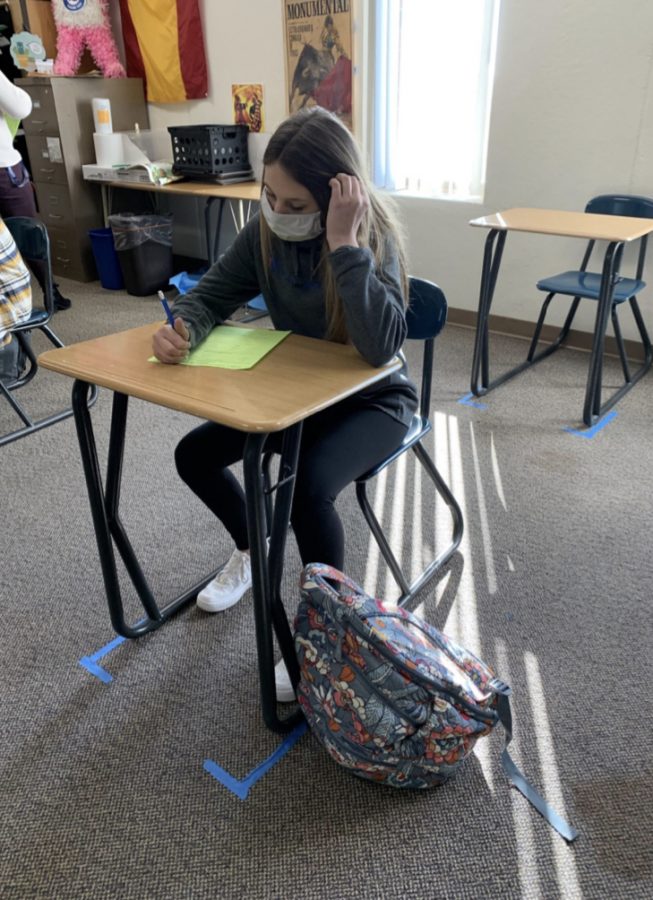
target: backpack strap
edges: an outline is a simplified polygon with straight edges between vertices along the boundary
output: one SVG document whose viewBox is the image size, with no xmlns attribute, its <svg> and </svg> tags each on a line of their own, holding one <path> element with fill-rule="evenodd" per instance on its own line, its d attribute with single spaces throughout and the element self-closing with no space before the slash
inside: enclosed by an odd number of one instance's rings
<svg viewBox="0 0 653 900">
<path fill-rule="evenodd" d="M 527 780 L 515 764 L 510 755 L 507 748 L 512 739 L 512 718 L 509 698 L 510 688 L 498 679 L 493 679 L 489 686 L 495 691 L 497 698 L 496 711 L 505 733 L 505 745 L 501 757 L 502 768 L 512 784 L 531 804 L 556 831 L 569 843 L 573 842 L 578 836 L 578 831 L 563 819 L 544 799 Z"/>
</svg>

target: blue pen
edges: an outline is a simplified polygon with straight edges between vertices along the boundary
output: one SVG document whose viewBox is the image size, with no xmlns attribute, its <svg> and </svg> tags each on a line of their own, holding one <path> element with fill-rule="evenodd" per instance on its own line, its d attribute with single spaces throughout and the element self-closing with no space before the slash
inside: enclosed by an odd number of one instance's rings
<svg viewBox="0 0 653 900">
<path fill-rule="evenodd" d="M 164 309 L 169 325 L 174 329 L 174 317 L 165 297 L 162 291 L 158 290 L 158 297 Z"/>
</svg>

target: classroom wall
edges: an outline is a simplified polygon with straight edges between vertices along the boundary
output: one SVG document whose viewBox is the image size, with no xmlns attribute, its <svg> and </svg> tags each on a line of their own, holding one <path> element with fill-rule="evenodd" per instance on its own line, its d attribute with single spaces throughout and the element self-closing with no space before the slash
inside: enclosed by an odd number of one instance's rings
<svg viewBox="0 0 653 900">
<path fill-rule="evenodd" d="M 486 194 L 482 204 L 400 197 L 400 207 L 407 229 L 412 273 L 439 281 L 453 307 L 469 311 L 476 308 L 485 231 L 469 227 L 468 219 L 516 205 L 581 210 L 589 197 L 603 192 L 620 191 L 653 195 L 653 4 L 648 0 L 592 0 L 502 0 L 496 75 L 492 107 Z M 232 121 L 231 82 L 260 82 L 265 86 L 265 131 L 270 132 L 286 115 L 282 0 L 251 0 L 244 8 L 227 0 L 200 0 L 209 66 L 209 98 L 180 105 L 151 105 L 151 127 L 165 127 L 171 124 Z M 494 310 L 498 314 L 532 321 L 536 314 L 534 283 L 538 278 L 576 265 L 583 249 L 579 241 L 512 234 L 508 240 Z M 370 0 L 354 2 L 357 54 L 355 79 L 357 132 L 364 137 L 367 124 L 364 99 L 365 37 L 369 25 Z M 591 331 L 594 310 L 588 305 L 577 326 Z M 643 305 L 646 322 L 653 330 L 653 310 L 645 298 Z M 626 337 L 636 335 L 624 315 Z M 650 265 L 647 280 L 653 281 Z"/>
<path fill-rule="evenodd" d="M 649 0 L 595 0 L 591 4 L 583 0 L 502 0 L 496 73 L 492 106 L 485 201 L 480 205 L 406 199 L 403 205 L 411 239 L 411 256 L 416 274 L 433 275 L 442 282 L 452 307 L 476 309 L 485 231 L 466 226 L 470 218 L 518 205 L 580 210 L 591 196 L 609 191 L 653 196 L 653 7 Z M 536 314 L 534 283 L 540 277 L 577 266 L 583 245 L 579 241 L 541 236 L 512 235 L 508 238 L 493 312 L 531 321 Z M 585 302 L 574 327 L 593 329 L 594 305 Z M 645 294 L 642 306 L 648 327 L 653 327 L 653 306 Z M 625 335 L 636 336 L 628 315 L 623 315 Z M 653 283 L 653 254 L 647 267 L 647 281 Z"/>
</svg>

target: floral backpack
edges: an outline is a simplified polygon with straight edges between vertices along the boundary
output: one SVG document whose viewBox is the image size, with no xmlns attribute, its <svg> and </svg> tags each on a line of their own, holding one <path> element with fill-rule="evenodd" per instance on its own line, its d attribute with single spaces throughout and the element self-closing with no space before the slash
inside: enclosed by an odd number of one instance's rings
<svg viewBox="0 0 653 900">
<path fill-rule="evenodd" d="M 420 789 L 442 784 L 457 772 L 479 738 L 487 734 L 501 721 L 508 745 L 511 738 L 510 688 L 498 679 L 486 664 L 411 612 L 370 597 L 342 572 L 322 564 L 312 564 L 303 569 L 301 585 L 301 599 L 295 621 L 295 645 L 301 676 L 296 695 L 313 733 L 335 761 L 357 776 L 395 787 Z M 501 763 L 510 780 L 567 841 L 573 841 L 578 833 L 559 817 L 523 777 L 504 748 Z"/>
</svg>

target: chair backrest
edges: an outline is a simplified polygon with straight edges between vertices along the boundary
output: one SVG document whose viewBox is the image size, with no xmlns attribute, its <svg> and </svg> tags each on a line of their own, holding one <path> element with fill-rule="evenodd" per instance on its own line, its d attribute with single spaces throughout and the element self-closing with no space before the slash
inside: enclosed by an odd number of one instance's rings
<svg viewBox="0 0 653 900">
<path fill-rule="evenodd" d="M 585 212 L 590 213 L 647 218 L 653 218 L 653 199 L 642 196 L 614 194 L 604 194 L 592 198 L 585 207 Z"/>
<path fill-rule="evenodd" d="M 653 218 L 653 199 L 644 196 L 619 194 L 603 194 L 593 198 L 586 204 L 585 212 L 590 213 L 609 215 L 627 216 L 641 218 Z M 636 273 L 636 279 L 641 280 L 644 268 L 647 248 L 647 234 L 639 240 L 639 250 Z M 592 239 L 589 243 L 580 267 L 581 271 L 586 270 L 595 243 Z"/>
<path fill-rule="evenodd" d="M 443 328 L 447 318 L 447 303 L 443 292 L 439 286 L 427 280 L 411 276 L 409 280 L 409 302 L 406 317 L 408 329 L 407 338 L 417 340 L 426 340 L 435 338 Z"/>
<path fill-rule="evenodd" d="M 434 340 L 446 323 L 447 313 L 447 301 L 441 288 L 436 284 L 427 280 L 410 276 L 409 281 L 409 303 L 406 315 L 408 330 L 407 339 L 424 341 L 422 373 L 420 397 L 420 413 L 423 418 L 429 418 L 434 349 Z"/>
<path fill-rule="evenodd" d="M 45 308 L 51 317 L 54 313 L 54 289 L 52 277 L 49 236 L 46 227 L 40 220 L 31 217 L 18 216 L 9 217 L 4 220 L 14 239 L 20 254 L 27 263 L 33 262 L 42 263 Z"/>
</svg>

